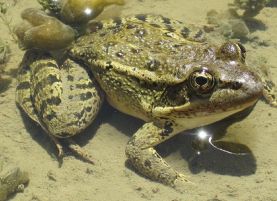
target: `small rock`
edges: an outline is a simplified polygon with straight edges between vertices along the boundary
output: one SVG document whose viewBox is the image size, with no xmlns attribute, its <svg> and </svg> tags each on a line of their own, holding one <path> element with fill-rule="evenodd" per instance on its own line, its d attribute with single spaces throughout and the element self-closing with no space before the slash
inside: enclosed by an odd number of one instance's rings
<svg viewBox="0 0 277 201">
<path fill-rule="evenodd" d="M 7 199 L 7 198 L 10 194 L 18 192 L 20 189 L 21 191 L 26 187 L 23 185 L 29 182 L 29 176 L 27 172 L 23 171 L 18 167 L 11 167 L 3 170 L 0 174 L 0 201 L 3 201 Z"/>
<path fill-rule="evenodd" d="M 87 168 L 86 171 L 87 174 L 93 174 L 94 172 L 92 168 Z"/>
<path fill-rule="evenodd" d="M 153 188 L 152 191 L 153 193 L 157 193 L 161 190 L 158 188 Z"/>
<path fill-rule="evenodd" d="M 250 32 L 247 26 L 243 20 L 237 19 L 232 19 L 234 20 L 230 20 L 230 22 L 232 29 L 232 37 L 235 38 L 246 38 L 249 34 Z"/>
<path fill-rule="evenodd" d="M 50 169 L 47 174 L 47 176 L 50 180 L 55 181 L 57 181 L 56 176 Z"/>
<path fill-rule="evenodd" d="M 140 191 L 142 191 L 142 187 L 136 187 L 135 190 Z"/>
</svg>

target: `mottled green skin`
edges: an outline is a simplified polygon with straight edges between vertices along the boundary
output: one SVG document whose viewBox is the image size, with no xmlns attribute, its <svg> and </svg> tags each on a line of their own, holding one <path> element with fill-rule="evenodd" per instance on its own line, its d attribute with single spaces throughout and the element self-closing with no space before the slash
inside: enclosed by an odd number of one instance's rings
<svg viewBox="0 0 277 201">
<path fill-rule="evenodd" d="M 71 59 L 83 62 L 90 69 L 101 88 L 105 91 L 108 102 L 117 109 L 123 112 L 142 119 L 147 122 L 143 127 L 136 132 L 127 145 L 126 154 L 134 167 L 141 173 L 150 178 L 175 187 L 180 182 L 186 181 L 184 177 L 171 168 L 155 151 L 153 147 L 182 131 L 212 123 L 244 109 L 254 104 L 262 94 L 262 84 L 260 78 L 247 67 L 244 62 L 245 54 L 243 47 L 236 44 L 228 43 L 220 47 L 204 43 L 203 32 L 192 27 L 187 28 L 182 23 L 159 16 L 140 16 L 91 23 L 88 29 L 88 34 L 79 38 L 68 51 Z M 213 88 L 208 94 L 202 94 L 190 85 L 191 77 L 196 71 L 208 71 L 215 81 Z"/>
<path fill-rule="evenodd" d="M 109 103 L 117 109 L 125 113 L 141 119 L 146 122 L 132 137 L 126 147 L 126 155 L 134 167 L 142 174 L 154 180 L 176 187 L 187 180 L 173 169 L 159 156 L 154 147 L 164 141 L 185 130 L 213 123 L 253 105 L 261 96 L 263 92 L 263 85 L 261 79 L 245 65 L 245 49 L 239 44 L 228 42 L 219 47 L 204 42 L 203 32 L 193 26 L 185 26 L 183 23 L 160 16 L 138 15 L 133 17 L 119 18 L 98 22 L 91 22 L 88 27 L 88 31 L 86 35 L 80 37 L 68 50 L 68 56 L 76 64 L 84 64 L 87 70 L 92 72 L 93 77 L 104 92 Z M 38 98 L 31 98 L 30 104 L 36 105 L 36 114 L 41 113 L 43 102 L 46 98 L 52 98 L 52 93 L 48 92 L 47 87 L 36 84 L 31 86 L 31 90 L 41 90 L 45 92 Z M 65 66 L 49 69 L 48 74 L 59 75 Z M 90 104 L 95 111 L 99 110 L 101 99 L 101 95 L 97 102 Z M 47 124 L 44 116 L 39 116 L 39 122 L 43 120 L 45 127 L 49 127 L 51 120 Z M 65 87 L 71 83 L 65 79 L 58 83 Z M 38 59 L 33 66 L 41 66 L 45 61 Z M 54 107 L 55 112 L 64 113 L 63 107 Z M 57 124 L 53 124 L 52 134 L 61 127 Z M 62 100 L 60 104 L 68 101 L 66 96 L 57 95 Z M 46 105 L 47 110 L 52 111 L 51 105 Z M 36 72 L 29 71 L 31 76 L 35 76 Z M 67 123 L 77 122 L 69 118 Z M 67 72 L 75 79 L 76 74 Z M 29 92 L 29 96 L 35 96 L 34 92 Z M 36 83 L 43 79 L 38 77 Z M 77 87 L 75 93 L 80 93 Z M 97 88 L 97 84 L 90 89 Z M 92 114 L 93 118 L 97 112 Z M 48 65 L 43 65 L 46 69 Z"/>
<path fill-rule="evenodd" d="M 89 27 L 89 34 L 79 38 L 68 52 L 72 59 L 81 60 L 90 67 L 95 78 L 107 95 L 108 101 L 116 108 L 124 112 L 140 118 L 146 121 L 152 121 L 160 118 L 157 110 L 165 111 L 174 106 L 180 106 L 190 103 L 195 93 L 189 86 L 188 82 L 189 78 L 193 72 L 205 68 L 214 75 L 219 84 L 210 99 L 213 102 L 207 102 L 208 100 L 197 97 L 193 102 L 201 102 L 193 113 L 190 106 L 187 111 L 180 113 L 172 114 L 172 118 L 168 114 L 168 110 L 163 118 L 172 119 L 182 117 L 197 115 L 197 112 L 203 112 L 203 108 L 210 107 L 214 109 L 218 104 L 219 110 L 237 107 L 238 103 L 248 102 L 250 98 L 255 99 L 257 94 L 261 94 L 261 90 L 260 79 L 254 75 L 241 59 L 241 57 L 228 59 L 218 53 L 218 47 L 201 42 L 204 39 L 201 30 L 195 30 L 185 27 L 182 23 L 159 16 L 138 16 L 129 18 L 109 20 L 105 21 L 101 24 L 97 23 L 92 23 Z M 230 88 L 246 76 L 249 81 L 241 88 L 230 93 Z M 247 94 L 243 92 L 244 88 L 250 91 Z"/>
</svg>

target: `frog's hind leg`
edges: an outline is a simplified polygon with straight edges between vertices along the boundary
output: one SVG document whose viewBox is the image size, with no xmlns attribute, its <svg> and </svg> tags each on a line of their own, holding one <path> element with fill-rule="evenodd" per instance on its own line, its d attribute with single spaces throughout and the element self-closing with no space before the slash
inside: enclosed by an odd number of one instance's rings
<svg viewBox="0 0 277 201">
<path fill-rule="evenodd" d="M 34 106 L 32 97 L 31 92 L 32 83 L 31 78 L 31 73 L 30 64 L 34 62 L 34 61 L 38 59 L 42 59 L 43 57 L 48 56 L 44 53 L 38 51 L 28 50 L 25 54 L 21 63 L 18 70 L 17 75 L 16 97 L 15 99 L 18 106 L 34 121 L 41 126 L 43 130 L 47 133 L 48 133 L 47 129 L 44 127 L 40 121 Z M 61 156 L 63 155 L 63 151 L 62 146 L 58 139 L 57 139 L 49 133 L 50 138 L 52 139 L 56 146 L 58 151 L 58 155 Z"/>
<path fill-rule="evenodd" d="M 17 78 L 16 95 L 15 97 L 16 103 L 30 118 L 39 124 L 40 124 L 39 119 L 37 115 L 31 99 L 31 85 L 32 87 L 31 79 L 31 75 L 30 66 L 29 66 L 33 59 L 32 60 L 33 55 L 31 51 L 27 51 L 24 56 L 17 73 Z"/>
<path fill-rule="evenodd" d="M 35 75 L 33 75 L 34 89 L 34 104 L 39 113 L 40 119 L 46 127 L 49 133 L 55 137 L 62 138 L 67 141 L 68 147 L 82 158 L 92 163 L 93 161 L 89 154 L 80 147 L 72 140 L 68 139 L 82 131 L 90 125 L 98 113 L 102 104 L 103 96 L 96 83 L 82 66 L 69 59 L 64 62 L 62 66 L 58 66 L 56 62 L 53 58 L 48 58 L 50 59 L 41 60 L 34 64 L 33 69 Z"/>
<path fill-rule="evenodd" d="M 63 154 L 62 146 L 59 138 L 64 138 L 67 143 L 69 148 L 86 160 L 92 162 L 92 160 L 86 152 L 84 151 L 72 141 L 67 139 L 79 133 L 87 127 L 95 118 L 101 106 L 103 98 L 101 93 L 95 83 L 90 77 L 87 71 L 76 63 L 68 59 L 64 63 L 60 68 L 56 61 L 47 53 L 42 56 L 36 55 L 36 51 L 30 51 L 28 56 L 34 56 L 34 59 L 27 59 L 27 64 L 22 67 L 19 72 L 18 79 L 20 80 L 17 89 L 17 103 L 30 117 L 40 125 L 51 138 L 58 148 L 60 158 Z"/>
<path fill-rule="evenodd" d="M 156 151 L 153 147 L 177 134 L 179 131 L 174 128 L 173 123 L 169 122 L 165 122 L 163 126 L 154 125 L 156 124 L 151 122 L 143 125 L 134 135 L 130 140 L 127 145 L 126 150 L 126 154 L 131 163 L 137 171 L 151 179 L 162 183 L 170 186 L 177 187 L 176 185 L 181 183 L 186 184 L 187 182 L 186 178 L 180 174 L 167 164 Z"/>
</svg>

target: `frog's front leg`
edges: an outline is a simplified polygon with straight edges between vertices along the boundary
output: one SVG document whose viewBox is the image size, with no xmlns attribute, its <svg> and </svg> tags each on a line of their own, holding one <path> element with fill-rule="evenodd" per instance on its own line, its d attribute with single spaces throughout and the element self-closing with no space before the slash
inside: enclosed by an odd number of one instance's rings
<svg viewBox="0 0 277 201">
<path fill-rule="evenodd" d="M 179 132 L 176 128 L 174 128 L 172 122 L 166 122 L 161 126 L 151 122 L 149 123 L 145 123 L 134 135 L 130 140 L 127 145 L 126 150 L 126 154 L 128 158 L 132 164 L 140 173 L 153 180 L 158 181 L 164 184 L 176 187 L 176 182 L 182 181 L 183 183 L 187 182 L 183 175 L 180 174 L 167 164 L 156 151 L 153 147 L 172 137 Z"/>
<path fill-rule="evenodd" d="M 277 95 L 276 91 L 277 92 L 275 84 L 270 80 L 262 79 L 264 87 L 263 91 L 263 95 L 266 100 L 271 106 L 276 107 L 277 107 Z"/>
</svg>

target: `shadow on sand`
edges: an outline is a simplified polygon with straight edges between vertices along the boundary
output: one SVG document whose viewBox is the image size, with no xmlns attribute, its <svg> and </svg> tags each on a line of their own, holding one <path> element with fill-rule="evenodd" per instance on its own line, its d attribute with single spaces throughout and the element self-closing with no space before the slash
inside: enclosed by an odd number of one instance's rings
<svg viewBox="0 0 277 201">
<path fill-rule="evenodd" d="M 169 140 L 157 146 L 157 150 L 163 158 L 174 152 L 179 151 L 184 159 L 188 162 L 190 171 L 195 174 L 200 172 L 203 170 L 210 171 L 219 174 L 238 176 L 254 174 L 256 170 L 256 161 L 251 151 L 245 155 L 240 155 L 228 154 L 210 146 L 199 154 L 197 152 L 192 146 L 195 136 L 190 134 L 196 133 L 195 129 L 180 134 Z M 82 147 L 86 145 L 91 140 L 92 140 L 101 124 L 108 123 L 124 134 L 130 137 L 143 125 L 142 121 L 119 112 L 107 104 L 104 104 L 99 114 L 92 124 L 79 135 L 72 138 Z M 57 156 L 57 150 L 54 144 L 46 133 L 37 125 L 33 122 L 23 113 L 22 114 L 23 120 L 26 127 L 32 138 L 38 142 L 51 156 Z M 242 119 L 249 114 L 250 110 L 243 113 L 205 127 L 205 129 L 214 134 L 214 139 L 221 139 L 226 133 L 226 128 L 233 123 Z M 235 144 L 231 142 L 230 146 L 235 146 Z M 126 162 L 126 167 L 131 168 Z"/>
</svg>

